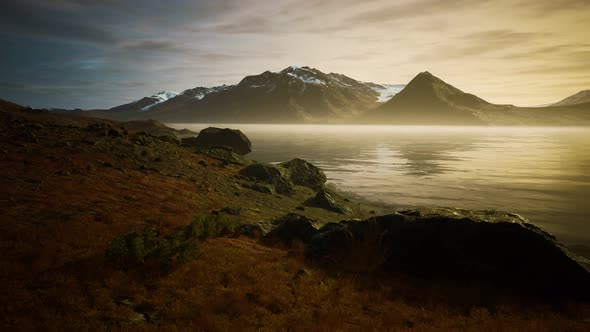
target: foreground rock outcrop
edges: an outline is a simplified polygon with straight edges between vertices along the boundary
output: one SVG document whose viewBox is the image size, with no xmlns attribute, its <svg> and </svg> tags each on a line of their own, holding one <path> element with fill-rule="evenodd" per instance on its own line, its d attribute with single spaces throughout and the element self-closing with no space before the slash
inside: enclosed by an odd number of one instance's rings
<svg viewBox="0 0 590 332">
<path fill-rule="evenodd" d="M 285 194 L 291 194 L 295 192 L 295 185 L 307 187 L 314 189 L 322 188 L 326 181 L 326 175 L 318 168 L 305 160 L 299 159 L 294 159 L 290 161 L 278 165 L 254 163 L 247 166 L 240 171 L 240 174 L 256 181 L 260 181 L 267 190 L 258 190 L 261 191 L 271 193 L 275 192 Z"/>
<path fill-rule="evenodd" d="M 309 187 L 313 189 L 318 189 L 322 187 L 327 180 L 326 176 L 322 170 L 310 163 L 302 159 L 296 158 L 288 162 L 283 163 L 278 165 L 289 171 L 287 172 L 290 179 L 294 184 L 302 186 Z"/>
<path fill-rule="evenodd" d="M 339 204 L 335 199 L 334 194 L 324 189 L 323 189 L 318 192 L 314 198 L 310 200 L 310 204 L 321 208 L 341 214 L 345 214 L 350 212 L 349 209 Z"/>
<path fill-rule="evenodd" d="M 344 221 L 326 224 L 319 229 L 310 229 L 311 224 L 294 217 L 287 218 L 284 225 L 278 226 L 276 232 L 267 234 L 275 243 L 279 238 L 286 245 L 295 239 L 306 242 L 306 257 L 324 266 L 352 272 L 401 272 L 427 279 L 475 281 L 481 281 L 543 296 L 568 296 L 590 300 L 590 273 L 558 243 L 554 237 L 518 215 L 509 213 L 493 211 L 470 211 L 459 209 L 436 208 L 401 211 L 394 214 L 376 217 L 363 221 Z M 297 228 L 291 238 L 285 238 L 285 230 Z M 301 236 L 300 229 L 304 229 L 305 237 Z"/>
<path fill-rule="evenodd" d="M 257 163 L 249 165 L 240 171 L 242 175 L 271 186 L 271 192 L 273 191 L 284 194 L 291 194 L 295 192 L 294 184 L 290 180 L 284 169 L 270 164 L 262 164 Z"/>
<path fill-rule="evenodd" d="M 200 131 L 197 137 L 186 138 L 182 140 L 183 145 L 198 148 L 231 148 L 233 152 L 240 155 L 244 155 L 251 152 L 251 142 L 246 135 L 244 135 L 241 131 L 236 129 L 209 127 Z"/>
<path fill-rule="evenodd" d="M 269 245 L 279 245 L 281 244 L 289 246 L 293 245 L 294 242 L 305 243 L 311 241 L 312 237 L 317 234 L 318 225 L 317 221 L 298 214 L 291 213 L 277 219 L 271 223 L 277 226 L 262 238 L 262 242 Z"/>
</svg>

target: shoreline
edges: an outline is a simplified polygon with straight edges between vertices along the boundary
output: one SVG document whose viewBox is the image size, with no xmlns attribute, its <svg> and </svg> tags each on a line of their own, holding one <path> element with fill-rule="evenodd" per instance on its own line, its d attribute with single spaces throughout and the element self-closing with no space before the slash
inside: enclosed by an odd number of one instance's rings
<svg viewBox="0 0 590 332">
<path fill-rule="evenodd" d="M 116 326 L 152 329 L 204 327 L 213 331 L 242 326 L 247 330 L 261 325 L 274 330 L 287 329 L 295 321 L 304 320 L 309 331 L 320 325 L 335 330 L 351 327 L 340 322 L 343 315 L 364 321 L 359 327 L 404 328 L 446 329 L 450 326 L 479 329 L 484 322 L 494 327 L 530 326 L 530 312 L 542 326 L 583 326 L 587 304 L 580 299 L 561 311 L 548 306 L 551 299 L 519 288 L 533 283 L 526 277 L 509 278 L 507 284 L 496 284 L 475 272 L 463 283 L 463 271 L 481 271 L 481 259 L 507 272 L 495 274 L 498 280 L 519 272 L 488 255 L 487 246 L 470 241 L 470 227 L 493 248 L 501 250 L 504 235 L 524 239 L 534 233 L 542 248 L 557 249 L 557 259 L 548 262 L 534 255 L 524 241 L 510 241 L 515 253 L 527 252 L 516 260 L 524 263 L 535 257 L 540 290 L 551 293 L 554 287 L 545 286 L 550 275 L 566 275 L 558 266 L 578 267 L 543 230 L 521 226 L 518 216 L 501 213 L 490 214 L 456 209 L 423 209 L 387 216 L 377 215 L 405 208 L 376 204 L 327 183 L 337 205 L 350 209 L 350 213 L 337 213 L 315 203 L 318 190 L 296 184 L 293 191 L 279 191 L 281 182 L 253 180 L 256 174 L 244 173 L 245 163 L 224 161 L 224 156 L 191 149 L 178 143 L 175 132 L 163 131 L 153 123 L 135 123 L 134 130 L 121 123 L 33 112 L 0 113 L 3 186 L 0 195 L 6 206 L 1 235 L 6 247 L 2 259 L 7 296 L 0 303 L 0 311 L 14 319 L 6 323 L 14 330 L 19 323 L 58 330 Z M 203 218 L 216 221 L 215 227 L 224 225 L 222 219 L 237 224 L 235 231 L 191 242 L 197 253 L 188 260 L 161 261 L 173 239 Z M 508 235 L 483 229 L 478 218 L 489 218 L 492 229 L 507 227 L 493 221 L 516 221 Z M 156 255 L 153 260 L 124 261 L 125 256 L 146 253 Z M 262 221 L 273 225 L 264 236 L 251 225 Z M 396 257 L 402 259 L 416 270 L 395 270 Z M 566 295 L 579 289 L 563 281 L 558 286 Z M 123 266 L 109 260 L 108 253 L 119 253 Z M 165 247 L 157 250 L 135 250 L 154 243 Z M 467 265 L 455 258 L 474 252 Z M 495 313 L 474 317 L 475 310 Z M 497 311 L 509 305 L 510 311 Z M 62 319 L 55 320 L 56 309 Z M 327 322 L 322 317 L 336 317 Z"/>
</svg>

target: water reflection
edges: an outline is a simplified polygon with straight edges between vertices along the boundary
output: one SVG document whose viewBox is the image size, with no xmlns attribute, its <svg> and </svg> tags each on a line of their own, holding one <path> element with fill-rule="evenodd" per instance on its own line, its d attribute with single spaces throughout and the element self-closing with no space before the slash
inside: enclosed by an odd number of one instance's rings
<svg viewBox="0 0 590 332">
<path fill-rule="evenodd" d="M 452 154 L 457 151 L 462 151 L 471 147 L 472 143 L 467 141 L 461 144 L 444 142 L 440 143 L 424 142 L 400 144 L 397 148 L 399 155 L 408 161 L 403 166 L 404 170 L 404 174 L 414 176 L 430 176 L 450 172 L 454 172 L 458 170 L 448 165 L 451 163 L 460 161 L 460 158 Z"/>
</svg>

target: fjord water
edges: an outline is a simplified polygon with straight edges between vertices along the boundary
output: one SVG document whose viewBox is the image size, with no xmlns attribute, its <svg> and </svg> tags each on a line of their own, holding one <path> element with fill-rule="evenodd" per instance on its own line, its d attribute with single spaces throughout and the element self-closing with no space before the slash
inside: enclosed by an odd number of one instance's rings
<svg viewBox="0 0 590 332">
<path fill-rule="evenodd" d="M 305 125 L 199 124 L 171 124 L 173 128 L 198 131 L 209 126 L 236 128 L 241 130 L 251 139 L 253 151 L 248 157 L 261 162 L 281 162 L 297 157 L 310 161 L 324 170 L 330 183 L 342 191 L 353 193 L 365 199 L 382 205 L 381 214 L 399 207 L 424 206 L 446 206 L 473 209 L 497 209 L 519 213 L 555 235 L 562 243 L 590 246 L 590 128 L 578 127 L 521 127 L 393 126 Z"/>
</svg>

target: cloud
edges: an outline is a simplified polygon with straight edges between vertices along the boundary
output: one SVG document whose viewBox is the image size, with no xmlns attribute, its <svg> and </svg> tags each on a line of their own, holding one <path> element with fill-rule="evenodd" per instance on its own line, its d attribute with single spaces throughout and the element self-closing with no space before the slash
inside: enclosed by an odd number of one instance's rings
<svg viewBox="0 0 590 332">
<path fill-rule="evenodd" d="M 484 55 L 497 54 L 501 54 L 500 58 L 504 56 L 509 51 L 515 48 L 522 48 L 522 46 L 527 44 L 536 45 L 538 40 L 547 37 L 547 35 L 539 32 L 525 32 L 506 29 L 492 29 L 494 30 L 479 31 L 455 37 L 449 37 L 447 42 L 435 46 L 430 48 L 425 52 L 418 53 L 411 59 L 415 61 L 433 61 L 442 58 L 449 60 L 454 58 L 461 59 L 468 59 Z"/>
<path fill-rule="evenodd" d="M 125 41 L 119 44 L 121 48 L 125 50 L 136 51 L 145 51 L 168 52 L 182 52 L 187 50 L 185 43 L 183 43 L 176 41 L 160 39 L 145 39 L 143 40 L 135 40 Z"/>
<path fill-rule="evenodd" d="M 249 16 L 241 18 L 238 22 L 225 23 L 216 25 L 209 26 L 203 29 L 203 31 L 215 32 L 220 33 L 232 33 L 236 34 L 247 33 L 264 33 L 268 32 L 271 28 L 271 21 L 267 18 L 263 16 Z"/>
<path fill-rule="evenodd" d="M 246 75 L 283 68 L 291 64 L 310 65 L 325 71 L 339 72 L 366 81 L 403 83 L 422 70 L 431 69 L 466 90 L 498 102 L 542 104 L 545 99 L 556 99 L 564 94 L 565 88 L 547 94 L 548 81 L 556 87 L 587 82 L 584 78 L 590 76 L 590 56 L 586 31 L 590 20 L 590 0 L 481 0 L 366 0 L 278 0 L 272 1 L 250 0 L 126 0 L 3 0 L 0 12 L 0 35 L 3 47 L 0 57 L 1 81 L 14 86 L 0 85 L 4 97 L 27 98 L 24 103 L 45 106 L 80 106 L 90 108 L 110 106 L 165 89 L 181 91 L 186 88 L 236 82 Z M 520 88 L 506 89 L 508 83 Z M 78 82 L 81 76 L 88 82 Z"/>
<path fill-rule="evenodd" d="M 517 7 L 519 7 L 527 11 L 530 15 L 535 16 L 545 16 L 552 15 L 559 12 L 566 11 L 574 11 L 588 9 L 590 5 L 590 0 L 562 0 L 558 1 L 550 0 L 542 0 L 534 1 L 526 0 L 522 0 L 514 4 Z"/>
<path fill-rule="evenodd" d="M 81 41 L 100 43 L 111 43 L 117 40 L 117 36 L 99 26 L 88 25 L 83 18 L 77 16 L 70 11 L 57 10 L 53 7 L 42 4 L 37 4 L 31 1 L 9 1 L 3 2 L 0 14 L 0 28 L 5 32 L 10 32 L 20 34 L 25 34 L 35 37 L 46 37 L 70 39 Z"/>
<path fill-rule="evenodd" d="M 435 14 L 443 14 L 446 12 L 451 12 L 455 10 L 469 6 L 475 7 L 484 4 L 487 0 L 476 1 L 470 0 L 448 0 L 444 1 L 434 0 L 421 0 L 417 1 L 409 1 L 391 6 L 382 6 L 356 14 L 345 21 L 342 27 L 351 26 L 358 24 L 372 24 L 391 23 L 404 20 L 412 20 L 417 17 Z"/>
<path fill-rule="evenodd" d="M 79 42 L 106 44 L 111 44 L 132 38 L 152 39 L 150 35 L 173 34 L 195 24 L 210 21 L 214 21 L 230 13 L 236 12 L 239 7 L 240 1 L 236 0 L 220 0 L 214 1 L 198 0 L 194 1 L 182 0 L 171 1 L 139 0 L 118 1 L 114 0 L 93 1 L 87 0 L 3 0 L 0 15 L 0 26 L 5 33 L 24 34 L 34 38 L 51 38 Z"/>
</svg>

